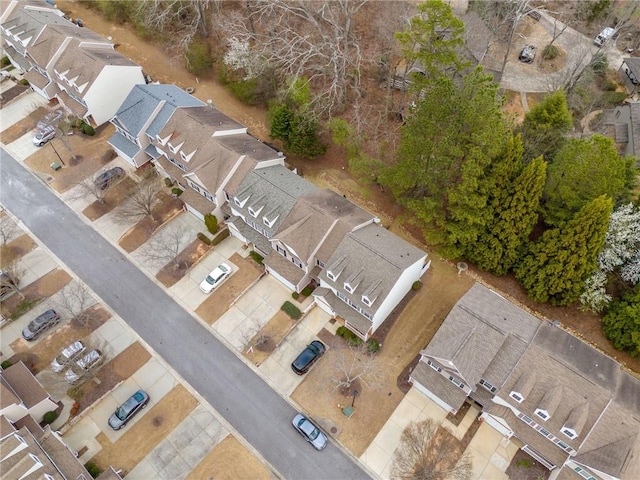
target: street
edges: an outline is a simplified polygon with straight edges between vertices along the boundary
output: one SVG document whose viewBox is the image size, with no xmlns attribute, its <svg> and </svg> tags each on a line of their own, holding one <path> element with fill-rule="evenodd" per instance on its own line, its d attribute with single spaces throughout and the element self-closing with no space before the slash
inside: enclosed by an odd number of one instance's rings
<svg viewBox="0 0 640 480">
<path fill-rule="evenodd" d="M 328 478 L 335 479 L 367 478 L 366 473 L 344 453 L 332 444 L 318 453 L 296 433 L 290 422 L 296 412 L 292 407 L 180 306 L 92 228 L 84 222 L 39 180 L 2 149 L 0 153 L 0 202 L 25 224 L 27 228 L 117 313 L 252 445 L 286 479 Z"/>
</svg>

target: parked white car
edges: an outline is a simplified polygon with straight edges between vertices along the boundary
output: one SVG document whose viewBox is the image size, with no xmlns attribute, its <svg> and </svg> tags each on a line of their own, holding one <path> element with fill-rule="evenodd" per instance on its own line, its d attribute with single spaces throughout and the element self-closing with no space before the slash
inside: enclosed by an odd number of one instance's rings
<svg viewBox="0 0 640 480">
<path fill-rule="evenodd" d="M 71 344 L 62 350 L 58 356 L 51 362 L 51 369 L 55 372 L 60 372 L 71 362 L 81 355 L 86 349 L 86 347 L 82 341 L 76 341 Z"/>
<path fill-rule="evenodd" d="M 55 127 L 48 125 L 37 132 L 34 136 L 32 140 L 35 145 L 40 147 L 44 145 L 55 137 L 56 133 Z"/>
<path fill-rule="evenodd" d="M 206 294 L 210 293 L 217 287 L 229 276 L 232 271 L 231 267 L 224 263 L 223 263 L 218 266 L 204 279 L 200 285 L 200 289 Z"/>
<path fill-rule="evenodd" d="M 104 361 L 104 355 L 100 350 L 94 349 L 74 363 L 69 370 L 66 371 L 65 375 L 65 379 L 68 383 L 73 384 L 80 382 L 83 378 L 87 377 L 89 373 L 99 367 Z"/>
</svg>

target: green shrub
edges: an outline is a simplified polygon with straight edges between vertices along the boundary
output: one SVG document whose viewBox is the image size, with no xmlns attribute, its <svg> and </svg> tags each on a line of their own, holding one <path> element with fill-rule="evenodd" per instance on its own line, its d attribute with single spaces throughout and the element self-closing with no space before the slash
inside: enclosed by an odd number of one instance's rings
<svg viewBox="0 0 640 480">
<path fill-rule="evenodd" d="M 198 232 L 197 237 L 198 239 L 207 245 L 211 245 L 212 243 L 211 239 L 201 232 Z"/>
<path fill-rule="evenodd" d="M 43 421 L 44 423 L 49 425 L 51 424 L 58 418 L 58 414 L 54 411 L 50 411 L 45 413 L 43 417 Z"/>
<path fill-rule="evenodd" d="M 183 192 L 183 190 L 177 187 L 173 187 L 171 190 L 172 194 L 176 195 L 178 198 Z"/>
<path fill-rule="evenodd" d="M 172 179 L 168 177 L 165 177 L 164 180 L 165 186 L 168 187 L 172 187 L 174 183 Z"/>
<path fill-rule="evenodd" d="M 101 473 L 101 472 L 98 466 L 93 462 L 88 462 L 84 465 L 86 469 L 92 477 L 93 478 L 97 478 Z"/>
<path fill-rule="evenodd" d="M 67 396 L 68 396 L 73 400 L 77 402 L 78 401 L 84 396 L 84 392 L 81 386 L 75 386 L 67 390 Z"/>
<path fill-rule="evenodd" d="M 607 91 L 602 94 L 598 102 L 598 106 L 605 108 L 612 108 L 617 105 L 623 102 L 627 97 L 626 92 L 615 92 Z"/>
<path fill-rule="evenodd" d="M 218 230 L 218 221 L 217 217 L 213 214 L 209 213 L 204 215 L 204 222 L 209 232 L 213 234 L 216 234 Z"/>
<path fill-rule="evenodd" d="M 342 337 L 344 338 L 345 332 L 346 332 L 350 331 L 344 326 L 341 326 L 337 328 L 336 333 L 337 336 Z"/>
<path fill-rule="evenodd" d="M 352 347 L 358 347 L 362 345 L 363 344 L 363 340 L 359 337 L 352 333 L 353 337 L 352 337 L 347 340 L 347 344 Z"/>
<path fill-rule="evenodd" d="M 29 86 L 30 85 L 28 81 L 29 80 L 27 80 L 23 78 L 19 83 L 22 85 L 27 86 Z"/>
<path fill-rule="evenodd" d="M 299 293 L 297 292 L 293 292 L 292 294 L 292 298 L 296 300 L 299 298 Z"/>
<path fill-rule="evenodd" d="M 6 361 L 2 361 L 2 364 L 1 362 L 0 366 L 3 370 L 8 368 L 13 364 L 8 360 L 4 360 Z"/>
<path fill-rule="evenodd" d="M 376 340 L 372 338 L 371 338 L 366 342 L 367 346 L 367 350 L 371 353 L 375 353 L 379 350 L 380 346 L 379 342 Z"/>
<path fill-rule="evenodd" d="M 306 286 L 301 292 L 303 296 L 308 297 L 311 295 L 314 290 L 314 288 L 310 286 Z"/>
<path fill-rule="evenodd" d="M 260 265 L 264 265 L 263 264 L 264 257 L 258 253 L 252 250 L 252 251 L 249 252 L 249 255 L 254 261 Z"/>
<path fill-rule="evenodd" d="M 225 239 L 229 237 L 230 233 L 230 232 L 228 228 L 219 233 L 213 238 L 212 243 L 213 245 L 217 245 L 223 241 Z"/>
<path fill-rule="evenodd" d="M 289 301 L 285 301 L 282 306 L 281 309 L 282 310 L 289 315 L 292 319 L 296 320 L 300 318 L 301 318 L 302 314 L 300 310 L 294 305 L 290 302 Z"/>
<path fill-rule="evenodd" d="M 95 129 L 90 125 L 86 123 L 83 123 L 82 127 L 82 131 L 85 135 L 90 136 L 94 136 L 95 134 Z"/>
<path fill-rule="evenodd" d="M 195 75 L 201 75 L 209 73 L 211 70 L 213 65 L 213 61 L 208 42 L 196 40 L 192 42 L 189 46 L 184 56 L 186 67 L 189 72 Z"/>
<path fill-rule="evenodd" d="M 20 302 L 10 316 L 11 319 L 14 320 L 18 318 L 27 312 L 39 303 L 39 299 L 32 299 L 34 300 L 25 299 Z"/>
<path fill-rule="evenodd" d="M 550 60 L 555 58 L 559 56 L 560 52 L 560 50 L 554 45 L 546 45 L 543 50 L 542 54 L 542 58 L 545 60 Z"/>
<path fill-rule="evenodd" d="M 422 287 L 422 283 L 419 281 L 414 281 L 412 285 L 412 290 L 416 291 L 420 289 Z"/>
<path fill-rule="evenodd" d="M 5 56 L 0 59 L 0 68 L 3 68 L 11 64 L 10 60 L 9 60 L 8 56 Z"/>
</svg>

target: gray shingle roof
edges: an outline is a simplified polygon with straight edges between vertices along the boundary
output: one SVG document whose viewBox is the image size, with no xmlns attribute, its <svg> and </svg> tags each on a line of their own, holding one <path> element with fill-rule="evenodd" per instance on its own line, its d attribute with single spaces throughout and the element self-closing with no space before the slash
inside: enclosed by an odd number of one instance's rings
<svg viewBox="0 0 640 480">
<path fill-rule="evenodd" d="M 627 58 L 622 59 L 628 66 L 630 70 L 635 76 L 636 78 L 640 78 L 640 58 L 636 57 L 631 57 Z"/>
<path fill-rule="evenodd" d="M 23 362 L 19 362 L 2 371 L 2 376 L 7 383 L 28 409 L 49 397 L 47 392 L 24 364 Z"/>
<path fill-rule="evenodd" d="M 174 85 L 151 84 L 147 85 L 135 85 L 114 116 L 113 123 L 123 128 L 132 136 L 137 137 L 146 123 L 150 120 L 153 113 L 161 103 L 165 105 L 160 112 L 166 121 L 177 107 L 187 107 L 206 106 L 201 101 Z"/>
<path fill-rule="evenodd" d="M 117 149 L 123 152 L 132 158 L 140 151 L 140 147 L 136 144 L 132 142 L 128 139 L 118 132 L 117 132 L 109 138 L 108 143 Z"/>
<path fill-rule="evenodd" d="M 446 403 L 456 412 L 461 407 L 467 396 L 465 392 L 451 383 L 450 381 L 434 370 L 424 362 L 420 360 L 409 376 L 416 382 L 427 387 L 432 392 Z"/>
</svg>

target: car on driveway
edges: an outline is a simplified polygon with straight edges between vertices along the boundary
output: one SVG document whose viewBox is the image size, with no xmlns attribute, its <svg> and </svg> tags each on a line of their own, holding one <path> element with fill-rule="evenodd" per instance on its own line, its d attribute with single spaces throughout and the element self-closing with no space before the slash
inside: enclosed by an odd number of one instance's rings
<svg viewBox="0 0 640 480">
<path fill-rule="evenodd" d="M 106 190 L 111 184 L 125 176 L 125 171 L 120 167 L 115 167 L 105 171 L 101 174 L 95 179 L 94 184 L 98 189 L 102 190 Z"/>
<path fill-rule="evenodd" d="M 230 266 L 224 263 L 223 263 L 218 266 L 211 272 L 207 276 L 200 284 L 200 289 L 206 294 L 210 293 L 224 281 L 230 274 L 232 270 Z"/>
<path fill-rule="evenodd" d="M 524 63 L 531 63 L 534 61 L 536 54 L 537 48 L 533 45 L 525 45 L 519 55 L 519 60 Z"/>
<path fill-rule="evenodd" d="M 60 120 L 63 116 L 63 110 L 59 109 L 58 110 L 52 111 L 46 114 L 37 124 L 37 130 L 41 130 L 48 126 L 55 126 Z"/>
<path fill-rule="evenodd" d="M 104 354 L 98 349 L 94 349 L 72 364 L 71 368 L 65 372 L 65 380 L 71 384 L 76 384 L 89 375 L 89 373 L 98 368 L 104 361 Z"/>
<path fill-rule="evenodd" d="M 56 134 L 56 130 L 54 126 L 49 125 L 37 131 L 32 140 L 35 146 L 42 146 L 54 138 Z"/>
<path fill-rule="evenodd" d="M 149 399 L 148 395 L 144 390 L 139 390 L 126 400 L 123 404 L 119 406 L 113 414 L 109 417 L 108 422 L 109 426 L 114 430 L 118 430 L 122 428 L 141 410 L 147 406 Z"/>
<path fill-rule="evenodd" d="M 83 342 L 78 340 L 63 349 L 60 353 L 51 363 L 51 368 L 55 373 L 60 372 L 71 362 L 81 355 L 86 349 L 86 347 Z"/>
<path fill-rule="evenodd" d="M 60 320 L 59 314 L 54 309 L 49 309 L 30 322 L 22 331 L 22 337 L 28 341 L 33 341 L 42 333 L 58 324 Z"/>
<path fill-rule="evenodd" d="M 314 340 L 304 349 L 292 363 L 291 367 L 294 372 L 299 375 L 305 374 L 318 359 L 325 353 L 326 349 L 325 345 L 321 342 L 317 340 Z"/>
<path fill-rule="evenodd" d="M 295 429 L 317 450 L 322 450 L 327 446 L 328 440 L 325 434 L 310 420 L 302 414 L 299 413 L 293 418 L 292 423 Z"/>
</svg>

